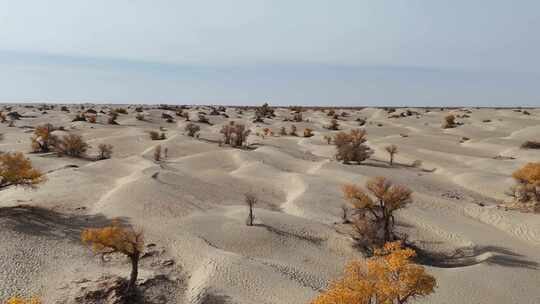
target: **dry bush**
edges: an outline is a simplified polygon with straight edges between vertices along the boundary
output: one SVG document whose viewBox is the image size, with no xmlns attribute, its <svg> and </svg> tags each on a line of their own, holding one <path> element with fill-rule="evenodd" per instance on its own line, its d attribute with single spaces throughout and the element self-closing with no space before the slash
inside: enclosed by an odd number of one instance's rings
<svg viewBox="0 0 540 304">
<path fill-rule="evenodd" d="M 116 108 L 112 110 L 113 113 L 122 114 L 128 114 L 128 111 L 124 108 Z"/>
<path fill-rule="evenodd" d="M 290 130 L 291 128 L 289 135 L 294 136 L 298 136 L 297 131 L 297 127 L 295 125 L 291 125 Z"/>
<path fill-rule="evenodd" d="M 273 135 L 273 131 L 271 129 L 266 127 L 266 128 L 263 129 L 263 132 L 265 136 L 271 136 Z"/>
<path fill-rule="evenodd" d="M 83 139 L 80 135 L 73 134 L 69 134 L 64 136 L 61 140 L 59 140 L 56 146 L 56 151 L 60 156 L 65 155 L 73 157 L 80 157 L 84 155 L 87 150 L 89 146 Z"/>
<path fill-rule="evenodd" d="M 208 118 L 203 114 L 199 114 L 198 117 L 198 122 L 207 124 L 211 125 L 211 124 Z"/>
<path fill-rule="evenodd" d="M 113 111 L 109 114 L 108 123 L 108 124 L 115 125 L 117 125 L 118 124 L 116 120 L 117 120 L 118 116 L 117 112 Z"/>
<path fill-rule="evenodd" d="M 153 140 L 162 140 L 166 139 L 166 134 L 164 132 L 160 133 L 156 131 L 149 131 L 150 138 Z"/>
<path fill-rule="evenodd" d="M 304 137 L 310 137 L 314 136 L 313 131 L 313 130 L 309 128 L 305 128 L 303 134 Z"/>
<path fill-rule="evenodd" d="M 103 143 L 98 145 L 98 149 L 99 153 L 98 159 L 102 160 L 104 159 L 108 159 L 112 156 L 113 146 L 109 144 L 105 144 Z"/>
<path fill-rule="evenodd" d="M 185 130 L 188 134 L 188 136 L 193 137 L 200 131 L 200 127 L 197 125 L 193 123 L 189 123 L 185 125 Z"/>
<path fill-rule="evenodd" d="M 331 109 L 327 112 L 327 116 L 332 117 L 335 115 L 335 110 Z"/>
<path fill-rule="evenodd" d="M 136 283 L 138 275 L 138 266 L 140 257 L 143 250 L 144 244 L 143 234 L 142 231 L 136 231 L 131 228 L 121 227 L 117 221 L 113 221 L 109 227 L 85 229 L 81 234 L 81 238 L 83 243 L 90 245 L 95 253 L 104 255 L 116 253 L 120 253 L 125 255 L 130 259 L 131 265 L 131 271 L 127 289 L 128 294 L 133 293 L 136 289 Z"/>
<path fill-rule="evenodd" d="M 269 106 L 268 103 L 264 103 L 261 107 L 257 107 L 255 110 L 255 120 L 252 122 L 264 122 L 264 118 L 272 118 L 276 115 L 274 113 L 274 109 Z"/>
<path fill-rule="evenodd" d="M 52 133 L 55 129 L 52 124 L 45 124 L 43 125 L 37 126 L 31 139 L 31 146 L 33 152 L 48 152 L 53 149 L 58 142 L 58 138 L 54 135 Z"/>
<path fill-rule="evenodd" d="M 2 111 L 0 111 L 0 122 L 2 122 L 2 123 L 6 122 L 7 118 L 6 114 Z"/>
<path fill-rule="evenodd" d="M 540 141 L 525 141 L 521 146 L 522 149 L 540 149 Z"/>
<path fill-rule="evenodd" d="M 445 116 L 444 120 L 443 125 L 442 127 L 446 129 L 447 128 L 452 128 L 456 127 L 455 116 L 451 114 L 446 116 Z"/>
<path fill-rule="evenodd" d="M 20 297 L 12 297 L 7 300 L 6 304 L 40 304 L 42 303 L 40 299 L 37 297 L 32 297 L 27 299 Z"/>
<path fill-rule="evenodd" d="M 286 128 L 283 126 L 280 128 L 279 135 L 282 136 L 286 136 L 287 134 Z"/>
<path fill-rule="evenodd" d="M 373 152 L 369 147 L 364 144 L 366 141 L 366 134 L 367 136 L 366 130 L 354 129 L 349 132 L 351 133 L 340 132 L 335 135 L 334 139 L 334 143 L 336 146 L 337 151 L 336 155 L 336 159 L 343 162 L 343 163 L 347 164 L 353 161 L 359 163 L 369 158 L 373 153 Z"/>
<path fill-rule="evenodd" d="M 412 260 L 416 255 L 415 251 L 409 248 L 403 248 L 401 242 L 386 243 L 382 248 L 376 250 L 374 256 L 366 261 L 362 260 L 354 260 L 347 265 L 344 277 L 332 282 L 328 290 L 324 292 L 310 303 L 314 304 L 405 304 L 415 299 L 427 296 L 433 293 L 436 286 L 436 279 L 427 273 L 423 266 L 415 264 Z"/>
<path fill-rule="evenodd" d="M 86 117 L 84 113 L 78 113 L 72 121 L 72 122 L 81 121 L 86 121 Z"/>
<path fill-rule="evenodd" d="M 359 126 L 364 126 L 366 124 L 367 120 L 363 118 L 357 118 L 356 121 L 358 122 Z"/>
<path fill-rule="evenodd" d="M 356 185 L 348 184 L 343 186 L 342 190 L 345 198 L 352 206 L 356 219 L 360 225 L 366 225 L 373 230 L 374 234 L 369 236 L 373 239 L 368 239 L 360 240 L 368 247 L 376 246 L 396 239 L 394 212 L 406 206 L 412 202 L 412 191 L 404 186 L 398 185 L 394 185 L 387 179 L 383 177 L 377 177 L 370 180 L 366 183 L 367 192 Z"/>
<path fill-rule="evenodd" d="M 323 138 L 327 143 L 327 144 L 331 144 L 332 142 L 332 137 L 328 135 L 324 135 Z"/>
<path fill-rule="evenodd" d="M 516 180 L 517 184 L 513 190 L 515 198 L 518 202 L 525 203 L 533 202 L 540 205 L 540 162 L 535 163 L 528 163 L 524 166 L 513 173 L 512 177 Z"/>
<path fill-rule="evenodd" d="M 394 155 L 398 153 L 398 148 L 397 146 L 392 144 L 393 145 L 386 146 L 385 149 L 389 154 L 390 158 L 389 163 L 391 167 L 393 165 Z"/>
<path fill-rule="evenodd" d="M 16 152 L 12 153 L 6 153 L 0 154 L 0 188 L 1 188 L 13 185 L 18 186 L 33 188 L 46 181 L 46 178 L 42 172 L 32 167 L 32 164 L 30 160 L 24 156 L 23 152 Z"/>
<path fill-rule="evenodd" d="M 339 124 L 337 120 L 338 119 L 332 119 L 329 125 L 325 126 L 326 129 L 333 130 L 339 130 Z"/>
<path fill-rule="evenodd" d="M 96 123 L 97 121 L 97 115 L 88 115 L 87 117 L 87 121 L 91 123 Z"/>
<path fill-rule="evenodd" d="M 255 194 L 251 193 L 246 193 L 245 196 L 245 202 L 248 207 L 249 211 L 248 215 L 247 222 L 246 222 L 248 226 L 253 226 L 253 222 L 255 218 L 253 210 L 255 204 L 257 204 L 258 199 Z"/>
<path fill-rule="evenodd" d="M 229 124 L 223 125 L 221 131 L 224 137 L 224 144 L 228 144 L 237 147 L 243 147 L 250 133 L 250 129 L 246 129 L 245 125 L 241 124 L 237 124 L 232 120 Z"/>
<path fill-rule="evenodd" d="M 154 155 L 153 153 L 154 159 L 157 163 L 158 162 L 161 160 L 161 153 L 162 155 L 161 150 L 162 150 L 161 145 L 157 145 L 156 147 L 155 145 L 154 151 Z"/>
<path fill-rule="evenodd" d="M 69 112 L 69 110 L 67 106 L 61 106 L 61 111 L 68 112 Z"/>
<path fill-rule="evenodd" d="M 297 122 L 301 122 L 303 121 L 303 117 L 301 112 L 296 112 L 298 113 L 294 113 L 293 117 L 293 121 Z"/>
<path fill-rule="evenodd" d="M 140 121 L 144 121 L 145 119 L 145 117 L 143 113 L 137 113 L 135 117 L 136 117 L 136 119 Z"/>
</svg>

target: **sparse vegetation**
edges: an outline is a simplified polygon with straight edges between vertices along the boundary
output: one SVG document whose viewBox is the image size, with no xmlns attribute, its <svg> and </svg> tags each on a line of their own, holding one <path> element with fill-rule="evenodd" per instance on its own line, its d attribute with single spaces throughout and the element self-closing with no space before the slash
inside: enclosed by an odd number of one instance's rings
<svg viewBox="0 0 540 304">
<path fill-rule="evenodd" d="M 333 282 L 327 291 L 323 293 L 314 300 L 311 304 L 402 304 L 409 303 L 413 299 L 425 297 L 433 293 L 436 286 L 436 279 L 425 271 L 424 267 L 413 263 L 412 259 L 416 254 L 414 250 L 407 248 L 403 248 L 400 241 L 385 244 L 382 248 L 375 250 L 374 256 L 367 261 L 355 260 L 349 263 L 346 268 L 344 277 Z"/>
<path fill-rule="evenodd" d="M 241 124 L 236 124 L 233 120 L 227 124 L 223 125 L 221 131 L 219 131 L 223 134 L 224 140 L 224 144 L 231 145 L 235 147 L 243 147 L 250 133 L 250 129 L 246 129 L 245 125 Z"/>
<path fill-rule="evenodd" d="M 369 158 L 374 152 L 365 144 L 367 135 L 366 130 L 354 129 L 349 132 L 351 133 L 340 132 L 335 135 L 334 139 L 334 143 L 336 146 L 337 151 L 336 155 L 336 159 L 343 162 L 344 164 L 348 164 L 351 162 L 355 162 L 359 163 Z"/>
<path fill-rule="evenodd" d="M 303 134 L 304 137 L 310 137 L 314 136 L 313 131 L 313 130 L 309 128 L 305 128 Z"/>
<path fill-rule="evenodd" d="M 515 199 L 520 203 L 532 203 L 536 209 L 540 203 L 540 162 L 531 163 L 527 163 L 527 164 L 513 173 L 512 176 L 518 184 L 514 187 L 513 192 Z"/>
<path fill-rule="evenodd" d="M 92 228 L 86 229 L 82 232 L 81 237 L 83 243 L 91 245 L 94 252 L 102 255 L 106 255 L 116 253 L 120 253 L 125 255 L 130 259 L 131 265 L 131 271 L 126 292 L 131 295 L 136 289 L 136 283 L 138 275 L 138 266 L 140 257 L 143 249 L 144 243 L 143 235 L 142 231 L 136 231 L 131 228 L 121 227 L 117 221 L 113 221 L 110 226 L 101 228 Z"/>
<path fill-rule="evenodd" d="M 160 133 L 156 131 L 149 131 L 150 138 L 153 140 L 162 140 L 166 139 L 166 134 L 163 132 Z"/>
<path fill-rule="evenodd" d="M 296 125 L 293 124 L 292 126 L 291 124 L 290 131 L 289 135 L 292 136 L 298 136 L 297 132 L 297 128 Z"/>
<path fill-rule="evenodd" d="M 332 119 L 329 125 L 325 126 L 326 129 L 333 130 L 339 130 L 339 124 L 337 120 L 338 119 Z"/>
<path fill-rule="evenodd" d="M 283 126 L 280 128 L 279 135 L 282 136 L 286 136 L 287 134 L 286 128 Z"/>
<path fill-rule="evenodd" d="M 40 304 L 42 303 L 40 299 L 37 297 L 26 298 L 18 297 L 12 297 L 7 300 L 6 304 Z"/>
<path fill-rule="evenodd" d="M 27 158 L 26 158 L 22 152 L 12 152 L 0 154 L 0 189 L 9 186 L 19 186 L 32 188 L 46 181 L 46 178 L 41 171 L 33 168 L 31 161 Z"/>
<path fill-rule="evenodd" d="M 162 150 L 161 145 L 157 145 L 156 147 L 155 145 L 154 151 L 154 155 L 153 153 L 154 159 L 157 162 L 161 161 Z"/>
</svg>

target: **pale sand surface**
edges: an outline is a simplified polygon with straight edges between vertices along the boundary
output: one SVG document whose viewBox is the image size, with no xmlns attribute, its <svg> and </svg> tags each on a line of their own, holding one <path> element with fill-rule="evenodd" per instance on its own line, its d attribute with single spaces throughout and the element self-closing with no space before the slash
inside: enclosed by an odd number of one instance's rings
<svg viewBox="0 0 540 304">
<path fill-rule="evenodd" d="M 470 118 L 457 118 L 464 124 L 452 129 L 441 129 L 442 118 L 449 113 L 464 114 L 461 110 L 414 109 L 422 115 L 392 118 L 382 109 L 342 110 L 351 114 L 340 121 L 342 130 L 359 127 L 356 118 L 367 118 L 368 145 L 376 151 L 373 157 L 361 165 L 343 165 L 332 158 L 336 149 L 321 138 L 335 132 L 322 128 L 331 121 L 324 112 L 309 110 L 302 115 L 309 122 L 296 123 L 300 136 L 306 126 L 314 130 L 314 137 L 278 137 L 279 127 L 293 124 L 282 119 L 290 114 L 286 108 L 276 110 L 277 117 L 253 124 L 253 109 L 238 115 L 233 107 L 227 109 L 228 118 L 207 115 L 213 125 L 201 124 L 200 140 L 184 135 L 185 120 L 175 117 L 176 123 L 167 123 L 160 117 L 164 110 L 154 109 L 144 110 L 149 121 L 137 121 L 133 109 L 126 115 L 120 114 L 117 126 L 107 125 L 105 114 L 95 124 L 71 121 L 77 110 L 67 113 L 57 109 L 44 114 L 37 110 L 17 106 L 13 109 L 32 118 L 23 118 L 15 122 L 15 128 L 0 123 L 0 133 L 5 133 L 0 145 L 1 151 L 24 151 L 37 167 L 47 173 L 48 181 L 36 190 L 9 188 L 0 191 L 0 207 L 27 205 L 45 209 L 20 208 L 3 210 L 0 217 L 0 301 L 13 294 L 38 294 L 49 304 L 61 299 L 68 283 L 109 273 L 126 276 L 130 268 L 125 260 L 103 263 L 80 242 L 79 233 L 83 227 L 106 225 L 116 217 L 144 230 L 147 243 L 154 243 L 175 261 L 174 272 L 180 278 L 170 292 L 177 303 L 204 303 L 205 292 L 220 295 L 221 303 L 308 303 L 333 279 L 339 277 L 347 260 L 362 257 L 350 236 L 339 231 L 335 224 L 340 222 L 341 206 L 345 204 L 340 188 L 346 182 L 362 183 L 373 176 L 383 176 L 413 189 L 415 202 L 398 214 L 399 229 L 409 234 L 411 239 L 428 252 L 450 253 L 457 249 L 467 252 L 465 256 L 449 260 L 444 266 L 435 259 L 425 265 L 438 281 L 436 292 L 418 303 L 540 303 L 540 216 L 495 208 L 501 201 L 510 199 L 505 193 L 513 183 L 511 173 L 527 162 L 540 161 L 540 150 L 525 150 L 518 148 L 524 140 L 540 140 L 540 110 L 534 108 L 529 116 L 509 109 L 471 109 Z M 94 161 L 30 153 L 30 128 L 47 122 L 65 127 L 66 131 L 82 135 L 92 147 L 88 155 L 95 155 L 98 144 L 107 142 L 115 147 L 110 160 Z M 258 148 L 249 151 L 218 146 L 221 125 L 229 120 L 244 122 L 252 131 L 248 141 Z M 260 198 L 255 210 L 256 226 L 246 226 L 247 210 L 242 197 L 250 190 Z M 388 166 L 384 147 L 395 143 L 399 148 L 394 167 Z M 168 148 L 168 158 L 159 164 L 153 161 L 153 148 L 159 144 Z M 167 140 L 150 141 L 147 130 L 158 130 L 166 127 Z M 141 278 L 150 276 L 157 270 L 144 262 L 141 266 Z M 271 128 L 277 136 L 263 138 L 255 136 L 265 127 Z M 423 160 L 422 168 L 410 167 L 413 160 Z M 189 110 L 194 121 L 199 110 Z M 498 155 L 516 159 L 494 159 Z M 462 136 L 470 139 L 460 144 Z"/>
</svg>

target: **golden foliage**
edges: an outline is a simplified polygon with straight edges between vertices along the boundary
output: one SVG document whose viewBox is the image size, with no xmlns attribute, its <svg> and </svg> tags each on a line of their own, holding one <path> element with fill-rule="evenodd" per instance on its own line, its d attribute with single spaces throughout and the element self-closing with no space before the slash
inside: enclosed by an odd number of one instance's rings
<svg viewBox="0 0 540 304">
<path fill-rule="evenodd" d="M 11 298 L 7 300 L 6 304 L 40 304 L 42 303 L 40 299 L 36 297 L 31 297 L 33 298 L 26 299 L 19 297 L 11 297 Z"/>
<path fill-rule="evenodd" d="M 527 163 L 526 165 L 519 169 L 515 171 L 512 175 L 512 177 L 521 183 L 534 185 L 539 186 L 540 186 L 540 162 L 533 163 L 531 162 L 532 163 Z"/>
<path fill-rule="evenodd" d="M 313 130 L 309 128 L 305 128 L 304 131 L 304 132 L 303 136 L 306 137 L 311 137 L 315 134 L 313 134 Z"/>
<path fill-rule="evenodd" d="M 424 267 L 414 264 L 411 260 L 415 255 L 414 250 L 402 248 L 401 242 L 386 243 L 383 248 L 375 250 L 375 256 L 366 262 L 356 260 L 351 262 L 347 265 L 344 277 L 332 283 L 329 289 L 314 300 L 311 304 L 382 304 L 407 303 L 412 299 L 426 296 L 434 292 L 436 281 L 434 277 L 426 273 Z"/>
<path fill-rule="evenodd" d="M 142 231 L 137 232 L 130 228 L 121 227 L 117 221 L 113 221 L 111 225 L 103 228 L 93 228 L 85 229 L 81 234 L 81 238 L 84 244 L 92 244 L 92 249 L 97 253 L 106 254 L 116 252 L 122 253 L 128 256 L 139 254 L 143 249 L 144 243 Z"/>
<path fill-rule="evenodd" d="M 12 185 L 30 187 L 34 187 L 41 183 L 46 181 L 46 177 L 38 170 L 33 168 L 31 161 L 20 152 L 13 153 L 5 153 L 0 155 L 0 187 Z"/>
<path fill-rule="evenodd" d="M 367 132 L 363 129 L 352 129 L 349 133 L 343 132 L 337 133 L 334 137 L 334 143 L 337 149 L 336 159 L 345 162 L 343 163 L 348 163 L 351 161 L 361 162 L 365 160 L 371 156 L 373 152 L 369 147 L 364 144 L 367 140 Z"/>
<path fill-rule="evenodd" d="M 48 152 L 57 144 L 58 138 L 51 133 L 55 130 L 52 124 L 45 124 L 43 125 L 37 126 L 35 130 L 34 129 L 34 134 L 31 138 L 31 144 L 33 152 Z"/>
</svg>

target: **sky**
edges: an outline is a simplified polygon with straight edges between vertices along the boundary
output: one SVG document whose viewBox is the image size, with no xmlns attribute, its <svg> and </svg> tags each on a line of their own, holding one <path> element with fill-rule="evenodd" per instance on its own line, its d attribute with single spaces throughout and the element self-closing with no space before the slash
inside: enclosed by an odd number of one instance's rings
<svg viewBox="0 0 540 304">
<path fill-rule="evenodd" d="M 325 0 L 213 0 L 184 1 L 180 0 L 16 0 L 0 0 L 0 102 L 60 102 L 217 104 L 252 105 L 267 102 L 273 105 L 335 105 L 358 106 L 372 105 L 415 106 L 540 106 L 540 0 L 477 0 L 473 1 L 455 0 Z"/>
</svg>

